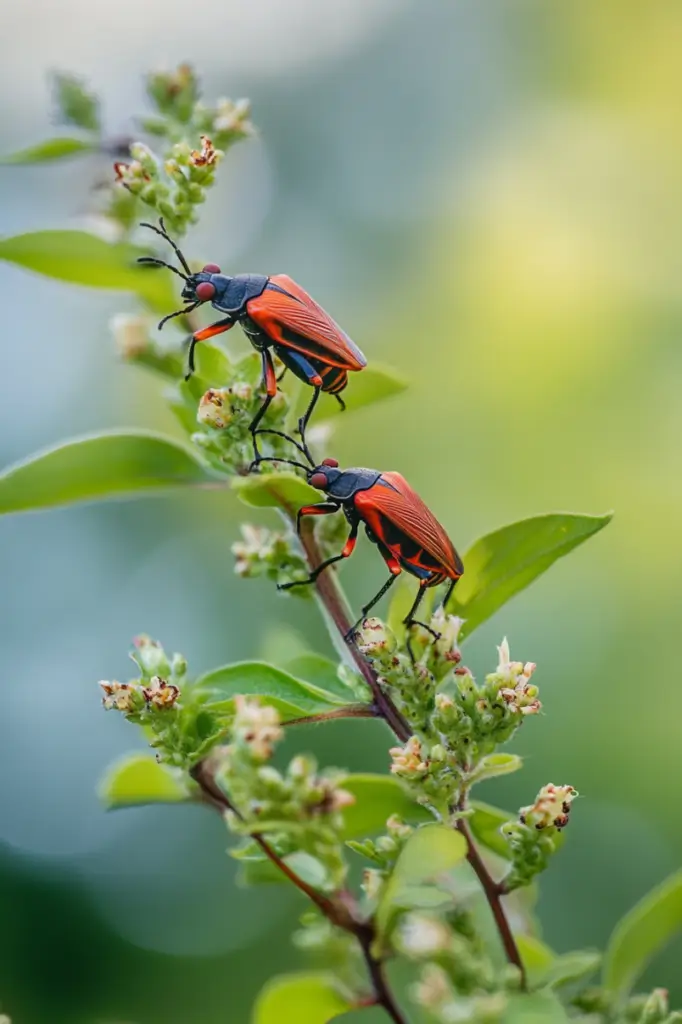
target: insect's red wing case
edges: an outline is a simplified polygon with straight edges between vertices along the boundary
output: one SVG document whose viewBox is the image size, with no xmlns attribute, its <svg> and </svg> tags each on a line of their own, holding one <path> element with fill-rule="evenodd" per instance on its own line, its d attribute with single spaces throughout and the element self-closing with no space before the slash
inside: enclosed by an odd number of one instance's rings
<svg viewBox="0 0 682 1024">
<path fill-rule="evenodd" d="M 382 479 L 392 486 L 386 487 L 379 482 L 368 490 L 358 492 L 355 496 L 355 503 L 362 516 L 371 524 L 371 510 L 379 512 L 433 557 L 454 580 L 463 574 L 463 566 L 461 560 L 444 529 L 427 506 L 398 472 L 382 473 Z"/>
<path fill-rule="evenodd" d="M 366 360 L 363 354 L 346 334 L 325 311 L 298 285 L 286 275 L 274 275 L 268 280 L 282 291 L 267 287 L 262 294 L 246 303 L 248 315 L 274 340 L 308 355 L 317 356 L 328 364 L 355 371 L 360 370 L 366 366 Z M 282 335 L 282 326 L 301 336 L 301 344 L 296 344 L 296 337 Z M 315 345 L 306 347 L 305 339 L 311 340 Z"/>
</svg>

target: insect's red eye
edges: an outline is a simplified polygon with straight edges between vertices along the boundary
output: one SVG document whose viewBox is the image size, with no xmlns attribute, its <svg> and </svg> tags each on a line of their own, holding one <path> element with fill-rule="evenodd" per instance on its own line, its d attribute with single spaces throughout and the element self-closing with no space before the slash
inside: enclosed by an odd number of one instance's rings
<svg viewBox="0 0 682 1024">
<path fill-rule="evenodd" d="M 327 486 L 327 478 L 325 474 L 321 472 L 315 472 L 309 479 L 309 483 L 315 488 L 321 490 L 325 490 Z"/>
<path fill-rule="evenodd" d="M 219 266 L 215 264 L 208 264 L 203 267 L 202 273 L 217 274 L 221 272 Z"/>
<path fill-rule="evenodd" d="M 215 285 L 210 282 L 200 282 L 196 288 L 196 297 L 202 301 L 206 301 L 210 300 L 215 296 L 216 290 Z"/>
<path fill-rule="evenodd" d="M 337 460 L 332 458 L 325 458 L 321 464 L 333 468 L 338 468 L 339 464 Z"/>
</svg>

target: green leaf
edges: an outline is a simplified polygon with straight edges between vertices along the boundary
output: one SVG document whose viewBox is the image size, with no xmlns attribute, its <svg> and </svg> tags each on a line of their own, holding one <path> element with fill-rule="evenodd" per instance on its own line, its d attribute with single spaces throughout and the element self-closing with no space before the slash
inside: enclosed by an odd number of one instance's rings
<svg viewBox="0 0 682 1024">
<path fill-rule="evenodd" d="M 407 380 L 388 367 L 372 364 L 360 372 L 349 374 L 349 384 L 342 397 L 348 412 L 393 396 L 402 392 L 409 386 Z M 319 402 L 315 416 L 315 422 L 325 421 L 337 415 L 343 411 L 334 396 L 322 395 Z M 302 389 L 297 404 L 296 415 L 300 416 L 305 412 L 310 400 L 309 389 Z"/>
<path fill-rule="evenodd" d="M 241 859 L 240 870 L 238 876 L 239 884 L 246 886 L 268 884 L 291 884 L 284 874 L 268 859 L 261 853 L 261 857 L 247 858 Z M 327 885 L 329 880 L 327 871 L 323 864 L 313 856 L 303 851 L 298 851 L 283 858 L 284 862 L 306 883 L 318 889 L 323 888 Z"/>
<path fill-rule="evenodd" d="M 516 944 L 528 977 L 530 988 L 536 988 L 541 984 L 542 980 L 556 960 L 556 955 L 548 946 L 535 936 L 520 933 L 515 935 Z"/>
<path fill-rule="evenodd" d="M 515 995 L 511 997 L 508 1007 L 502 1019 L 502 1024 L 564 1024 L 568 1020 L 565 1010 L 556 996 L 550 992 L 543 991 L 527 995 Z"/>
<path fill-rule="evenodd" d="M 264 698 L 267 704 L 272 697 L 278 699 L 297 709 L 302 713 L 316 714 L 347 703 L 347 699 L 340 698 L 335 694 L 298 679 L 286 672 L 264 662 L 252 661 L 224 666 L 211 671 L 196 681 L 193 693 L 209 707 L 215 702 L 221 702 L 232 699 L 237 695 L 256 695 Z"/>
<path fill-rule="evenodd" d="M 602 960 L 601 952 L 594 950 L 577 950 L 558 956 L 550 967 L 542 980 L 543 984 L 550 987 L 559 987 L 580 980 L 593 974 L 598 970 Z"/>
<path fill-rule="evenodd" d="M 0 158 L 0 164 L 5 165 L 28 164 L 47 162 L 61 159 L 85 152 L 92 152 L 95 148 L 94 144 L 77 138 L 59 137 L 46 140 L 35 145 Z"/>
<path fill-rule="evenodd" d="M 122 242 L 110 243 L 95 235 L 83 231 L 65 230 L 46 230 L 0 239 L 0 258 L 46 276 L 71 283 L 90 287 L 135 292 L 153 308 L 168 313 L 179 305 L 167 276 L 147 267 L 138 266 L 135 261 L 145 250 Z"/>
<path fill-rule="evenodd" d="M 393 920 L 395 912 L 401 908 L 407 890 L 421 887 L 425 883 L 446 873 L 464 860 L 467 850 L 466 839 L 458 832 L 443 825 L 429 824 L 421 827 L 410 836 L 397 860 L 392 874 L 379 904 L 376 915 L 377 930 L 379 935 L 385 934 Z"/>
<path fill-rule="evenodd" d="M 518 755 L 506 753 L 497 753 L 485 756 L 477 767 L 472 773 L 470 777 L 472 784 L 495 777 L 510 774 L 520 769 L 523 764 L 522 758 Z"/>
<path fill-rule="evenodd" d="M 515 818 L 514 814 L 479 801 L 471 801 L 471 808 L 473 812 L 466 820 L 475 839 L 489 850 L 502 858 L 509 859 L 509 845 L 500 832 L 502 826 Z"/>
<path fill-rule="evenodd" d="M 352 1003 L 336 989 L 333 977 L 321 973 L 310 972 L 278 976 L 269 981 L 261 991 L 255 1005 L 251 1024 L 326 1024 L 334 1018 L 352 1008 Z"/>
<path fill-rule="evenodd" d="M 219 480 L 198 458 L 193 452 L 172 439 L 146 431 L 126 431 L 97 434 L 73 439 L 55 448 L 45 450 L 7 468 L 0 475 L 0 514 L 45 508 L 82 502 L 109 499 L 163 491 L 179 487 L 206 485 L 216 486 Z"/>
<path fill-rule="evenodd" d="M 301 477 L 289 472 L 282 472 L 233 478 L 232 486 L 244 503 L 254 507 L 281 507 L 290 515 L 294 515 L 301 506 L 321 501 L 322 494 L 307 484 Z"/>
<path fill-rule="evenodd" d="M 396 814 L 409 823 L 419 823 L 433 820 L 433 816 L 411 798 L 398 780 L 393 777 L 367 773 L 350 775 L 343 781 L 343 787 L 355 796 L 356 802 L 344 809 L 344 839 L 353 839 L 359 837 L 365 837 L 385 831 L 385 823 L 391 815 Z"/>
<path fill-rule="evenodd" d="M 603 528 L 612 519 L 612 513 L 598 516 L 564 513 L 556 513 L 529 518 L 504 527 L 479 539 L 463 558 L 465 570 L 448 604 L 448 612 L 466 619 L 459 637 L 464 638 L 495 613 L 503 605 L 545 571 L 556 561 Z"/>
<path fill-rule="evenodd" d="M 110 766 L 100 784 L 99 794 L 108 809 L 112 809 L 158 803 L 174 803 L 191 799 L 191 794 L 187 785 L 181 774 L 157 763 L 151 755 L 135 754 L 126 757 Z"/>
<path fill-rule="evenodd" d="M 297 678 L 303 680 L 308 684 L 334 695 L 344 704 L 350 701 L 357 702 L 357 698 L 349 687 L 339 678 L 337 665 L 330 660 L 315 654 L 307 653 L 295 657 L 286 664 L 286 670 Z"/>
<path fill-rule="evenodd" d="M 678 871 L 649 893 L 630 910 L 615 927 L 605 953 L 603 974 L 605 987 L 622 996 L 626 995 L 649 962 L 682 928 L 682 871 Z"/>
</svg>

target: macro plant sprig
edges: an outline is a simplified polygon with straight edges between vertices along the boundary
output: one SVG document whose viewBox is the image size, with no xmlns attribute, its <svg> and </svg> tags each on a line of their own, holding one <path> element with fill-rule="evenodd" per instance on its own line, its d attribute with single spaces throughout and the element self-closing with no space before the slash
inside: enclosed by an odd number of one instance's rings
<svg viewBox="0 0 682 1024">
<path fill-rule="evenodd" d="M 324 569 L 309 589 L 294 587 L 282 600 L 314 595 L 337 656 L 333 660 L 312 649 L 297 657 L 223 665 L 196 677 L 188 660 L 142 633 L 132 643 L 133 677 L 100 682 L 102 706 L 141 730 L 150 752 L 122 758 L 106 771 L 99 790 L 109 808 L 192 801 L 222 816 L 244 883 L 282 882 L 300 893 L 302 918 L 294 943 L 325 966 L 269 981 L 254 1007 L 253 1024 L 321 1024 L 354 1009 L 378 1006 L 392 1022 L 515 1024 L 526 1019 L 611 1024 L 669 1024 L 680 1019 L 662 989 L 632 994 L 645 964 L 681 924 L 682 876 L 672 876 L 618 923 L 603 958 L 592 951 L 554 952 L 544 944 L 521 896 L 553 865 L 580 809 L 580 777 L 549 782 L 515 814 L 478 800 L 484 782 L 522 769 L 522 758 L 508 749 L 522 729 L 542 728 L 542 690 L 552 685 L 552 665 L 513 659 L 507 638 L 501 639 L 487 675 L 476 677 L 467 664 L 467 638 L 520 591 L 607 524 L 611 517 L 551 512 L 504 526 L 473 543 L 463 556 L 464 574 L 443 605 L 424 587 L 421 624 L 410 620 L 411 586 L 396 585 L 382 616 L 363 617 L 358 631 L 335 566 Z M 0 513 L 185 489 L 223 488 L 248 507 L 272 510 L 272 527 L 246 521 L 232 542 L 237 576 L 264 587 L 302 582 L 343 545 L 343 517 L 297 523 L 299 509 L 321 501 L 308 469 L 289 464 L 296 426 L 310 406 L 301 378 L 284 378 L 267 408 L 260 473 L 251 473 L 253 421 L 264 400 L 261 358 L 253 351 L 230 355 L 206 336 L 198 347 L 196 373 L 185 381 L 185 335 L 198 329 L 186 316 L 163 346 L 151 334 L 151 316 L 177 308 L 176 280 L 136 262 L 157 250 L 131 241 L 137 222 L 160 214 L 179 237 L 194 223 L 232 145 L 252 134 L 246 101 L 205 103 L 194 71 L 184 65 L 174 72 L 151 74 L 146 87 L 153 109 L 138 122 L 146 137 L 128 145 L 97 204 L 114 231 L 110 237 L 78 231 L 38 232 L 0 241 L 0 258 L 72 283 L 117 289 L 136 296 L 140 310 L 115 318 L 112 352 L 154 388 L 161 384 L 183 440 L 134 429 L 75 438 L 8 469 L 0 477 Z M 377 718 L 385 725 L 385 773 L 375 775 L 319 765 L 306 751 L 306 729 L 314 722 Z M 46 144 L 15 156 L 13 163 L 69 157 L 103 145 L 99 105 L 82 83 L 63 75 L 58 90 L 62 115 L 92 141 L 79 146 Z M 348 390 L 348 414 L 404 390 L 399 375 L 370 364 Z M 328 456 L 339 409 L 326 395 L 306 442 L 318 463 Z M 299 748 L 285 765 L 272 762 L 286 731 L 293 731 Z"/>
</svg>

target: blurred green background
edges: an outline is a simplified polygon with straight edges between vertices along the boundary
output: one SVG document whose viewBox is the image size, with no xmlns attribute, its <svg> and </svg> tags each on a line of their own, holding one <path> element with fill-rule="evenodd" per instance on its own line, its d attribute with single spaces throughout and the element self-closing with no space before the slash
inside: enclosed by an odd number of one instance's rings
<svg viewBox="0 0 682 1024">
<path fill-rule="evenodd" d="M 0 151 L 8 152 L 50 135 L 46 73 L 55 67 L 86 75 L 104 99 L 110 133 L 128 132 L 148 68 L 189 59 L 200 70 L 208 95 L 251 96 L 261 138 L 234 148 L 187 249 L 230 270 L 290 273 L 315 295 L 373 359 L 390 363 L 412 380 L 406 395 L 341 420 L 330 448 L 346 464 L 401 470 L 441 518 L 462 550 L 480 533 L 525 515 L 554 510 L 617 513 L 612 525 L 482 628 L 466 648 L 467 660 L 479 673 L 495 665 L 495 646 L 506 632 L 515 658 L 536 660 L 545 716 L 529 722 L 519 738 L 526 771 L 481 790 L 481 796 L 513 810 L 549 781 L 574 784 L 581 792 L 564 849 L 543 881 L 539 911 L 547 941 L 559 950 L 603 943 L 620 913 L 682 860 L 682 695 L 679 644 L 682 601 L 682 316 L 682 6 L 674 0 L 577 0 L 569 4 L 385 0 L 206 0 L 195 6 L 171 0 L 92 5 L 80 0 L 23 0 L 2 10 Z M 239 890 L 219 819 L 200 809 L 150 809 L 104 814 L 94 788 L 107 763 L 136 743 L 135 730 L 100 708 L 97 679 L 127 676 L 126 646 L 142 630 L 187 655 L 194 670 L 268 653 L 293 629 L 320 651 L 329 648 L 313 605 L 278 598 L 268 584 L 234 579 L 230 549 L 245 511 L 232 496 L 208 494 L 9 518 L 0 522 L 0 556 L 3 701 L 0 719 L 0 1001 L 16 1024 L 242 1022 L 263 979 L 301 961 L 287 937 L 304 905 L 284 889 Z M 4 465 L 66 435 L 107 426 L 142 425 L 174 430 L 153 380 L 117 363 L 106 324 L 126 298 L 69 287 L 2 265 L 3 371 L 0 383 L 0 462 Z M 5 235 L 38 228 L 89 225 L 92 181 L 110 172 L 105 160 L 0 170 L 0 230 Z M 386 770 L 388 735 L 377 723 L 344 723 L 292 734 L 288 741 L 355 770 Z M 355 605 L 377 588 L 385 570 L 365 544 L 343 573 Z M 674 1006 L 682 1004 L 679 945 L 658 960 L 644 981 L 670 987 Z"/>
</svg>

